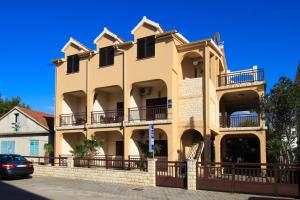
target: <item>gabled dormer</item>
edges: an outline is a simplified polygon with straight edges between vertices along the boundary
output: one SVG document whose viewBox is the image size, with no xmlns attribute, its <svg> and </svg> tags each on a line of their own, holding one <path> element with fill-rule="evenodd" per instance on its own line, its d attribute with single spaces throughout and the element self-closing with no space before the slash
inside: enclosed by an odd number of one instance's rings
<svg viewBox="0 0 300 200">
<path fill-rule="evenodd" d="M 91 49 L 90 49 L 78 41 L 71 37 L 70 38 L 69 40 L 62 49 L 62 53 L 64 53 L 65 57 L 65 58 L 70 55 L 78 54 L 79 53 L 91 51 Z"/>
<path fill-rule="evenodd" d="M 153 21 L 148 19 L 146 16 L 144 16 L 141 21 L 137 24 L 131 32 L 131 33 L 134 37 L 134 40 L 136 43 L 137 39 L 142 38 L 153 35 L 154 35 L 165 32 L 164 31 L 163 28 L 157 23 Z"/>
<path fill-rule="evenodd" d="M 103 31 L 100 33 L 94 41 L 94 45 L 95 44 L 97 49 L 122 43 L 125 41 L 120 38 L 120 37 L 113 33 L 105 27 L 104 27 Z"/>
</svg>

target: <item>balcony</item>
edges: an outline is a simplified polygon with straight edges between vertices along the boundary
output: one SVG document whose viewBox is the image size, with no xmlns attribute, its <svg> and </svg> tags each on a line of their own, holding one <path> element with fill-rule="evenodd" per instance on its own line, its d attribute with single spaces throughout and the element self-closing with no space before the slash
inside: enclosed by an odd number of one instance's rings
<svg viewBox="0 0 300 200">
<path fill-rule="evenodd" d="M 259 127 L 260 125 L 260 118 L 258 114 L 254 114 L 235 114 L 228 116 L 220 116 L 220 128 L 228 128 L 245 127 Z"/>
<path fill-rule="evenodd" d="M 149 121 L 161 120 L 165 120 L 168 119 L 168 110 L 167 105 L 159 105 L 157 106 L 138 107 L 128 109 L 129 121 L 130 122 Z"/>
<path fill-rule="evenodd" d="M 86 113 L 75 113 L 71 114 L 61 114 L 60 117 L 60 126 L 80 126 L 85 124 L 86 122 Z"/>
<path fill-rule="evenodd" d="M 121 123 L 123 121 L 124 115 L 124 111 L 122 110 L 107 110 L 105 111 L 93 111 L 92 114 L 92 124 L 106 124 L 117 123 Z"/>
<path fill-rule="evenodd" d="M 237 84 L 253 83 L 256 82 L 264 81 L 264 70 L 262 69 L 251 69 L 249 70 L 245 70 L 234 72 L 229 73 L 225 74 L 222 74 L 218 76 L 218 86 L 220 87 L 229 86 L 233 86 Z"/>
</svg>

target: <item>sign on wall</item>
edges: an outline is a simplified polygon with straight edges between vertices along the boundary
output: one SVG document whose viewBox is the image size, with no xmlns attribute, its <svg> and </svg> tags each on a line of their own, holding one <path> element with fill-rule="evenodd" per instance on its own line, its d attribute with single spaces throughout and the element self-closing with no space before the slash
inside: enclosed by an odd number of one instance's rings
<svg viewBox="0 0 300 200">
<path fill-rule="evenodd" d="M 168 102 L 168 108 L 172 108 L 172 100 L 170 99 L 169 98 L 167 104 Z"/>
<path fill-rule="evenodd" d="M 149 126 L 149 135 L 148 133 L 149 137 L 149 152 L 152 152 L 153 154 L 154 150 L 154 125 L 152 124 L 150 125 Z"/>
</svg>

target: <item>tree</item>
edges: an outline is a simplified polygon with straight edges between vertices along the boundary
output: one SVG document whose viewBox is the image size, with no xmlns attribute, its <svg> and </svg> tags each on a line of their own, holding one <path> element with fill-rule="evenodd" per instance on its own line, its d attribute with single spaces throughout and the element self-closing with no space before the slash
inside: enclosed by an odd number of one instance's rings
<svg viewBox="0 0 300 200">
<path fill-rule="evenodd" d="M 268 127 L 267 136 L 267 153 L 269 162 L 292 163 L 295 158 L 295 153 L 293 148 L 293 144 L 295 144 L 297 139 L 297 135 L 295 131 L 292 131 L 293 129 L 300 130 L 300 90 L 293 81 L 285 77 L 281 77 L 277 83 L 273 87 L 267 95 L 263 98 L 262 105 L 265 114 L 264 118 Z"/>
<path fill-rule="evenodd" d="M 16 96 L 17 97 L 13 97 L 10 99 L 4 99 L 1 95 L 0 93 L 0 117 L 9 111 L 14 107 L 17 106 L 21 106 L 26 108 L 30 108 L 29 105 L 26 104 L 22 102 L 20 97 Z"/>
</svg>

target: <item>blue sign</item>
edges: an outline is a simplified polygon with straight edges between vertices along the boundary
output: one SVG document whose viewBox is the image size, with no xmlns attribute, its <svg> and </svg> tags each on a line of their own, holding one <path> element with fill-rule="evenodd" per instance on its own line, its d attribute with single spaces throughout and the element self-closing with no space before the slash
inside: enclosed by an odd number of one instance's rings
<svg viewBox="0 0 300 200">
<path fill-rule="evenodd" d="M 154 152 L 154 125 L 152 124 L 150 125 L 149 126 L 149 135 L 148 133 L 149 137 L 149 152 Z"/>
<path fill-rule="evenodd" d="M 168 104 L 168 108 L 172 108 L 172 100 L 170 98 L 167 103 Z"/>
</svg>

